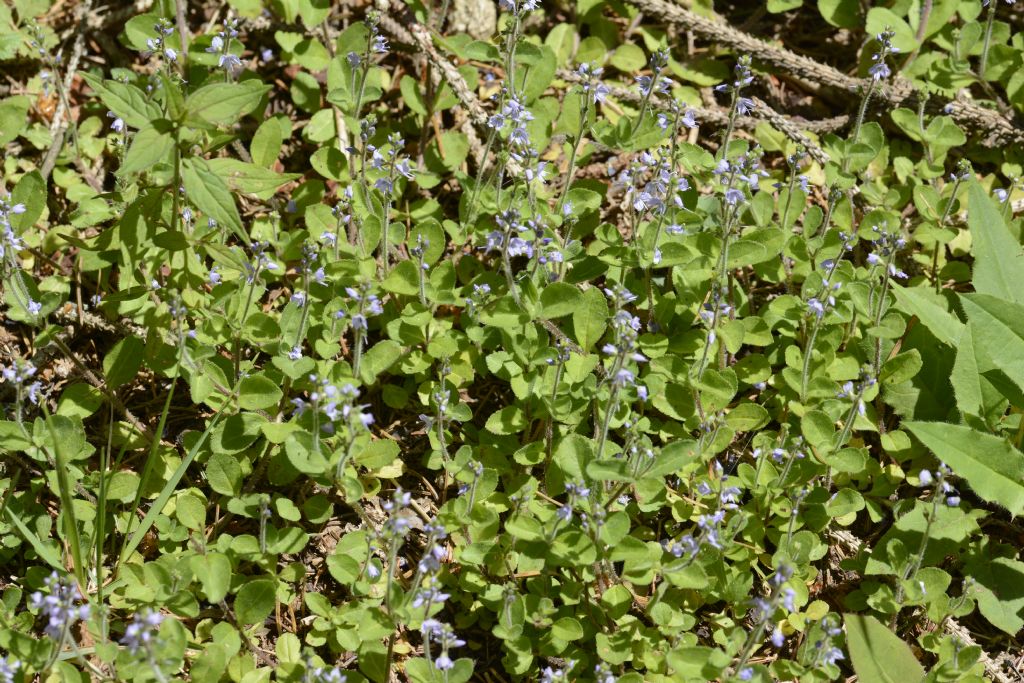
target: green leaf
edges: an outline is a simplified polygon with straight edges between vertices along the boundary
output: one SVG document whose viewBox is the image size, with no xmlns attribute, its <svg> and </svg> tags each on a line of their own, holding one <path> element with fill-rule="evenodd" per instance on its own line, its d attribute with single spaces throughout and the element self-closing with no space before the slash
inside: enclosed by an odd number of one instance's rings
<svg viewBox="0 0 1024 683">
<path fill-rule="evenodd" d="M 187 124 L 199 127 L 211 127 L 224 126 L 234 123 L 247 114 L 255 110 L 271 87 L 257 80 L 249 80 L 238 83 L 218 83 L 206 85 L 189 95 L 185 103 L 185 120 Z"/>
<path fill-rule="evenodd" d="M 11 192 L 10 204 L 24 204 L 26 212 L 10 215 L 10 224 L 19 235 L 34 226 L 42 214 L 46 206 L 47 192 L 46 182 L 38 171 L 33 171 L 22 176 Z"/>
<path fill-rule="evenodd" d="M 216 552 L 208 552 L 204 555 L 193 555 L 189 562 L 194 575 L 200 580 L 203 592 L 210 603 L 218 605 L 226 596 L 230 587 L 232 571 L 230 559 L 226 555 Z"/>
<path fill-rule="evenodd" d="M 918 287 L 901 287 L 893 282 L 892 290 L 897 300 L 897 307 L 906 314 L 916 316 L 938 340 L 948 345 L 956 345 L 964 327 L 963 323 L 953 314 L 948 309 L 948 304 L 945 299 L 933 294 L 930 290 Z"/>
<path fill-rule="evenodd" d="M 577 619 L 570 617 L 563 617 L 554 622 L 551 627 L 551 634 L 556 638 L 567 641 L 572 641 L 577 640 L 583 637 L 584 632 L 582 627 Z"/>
<path fill-rule="evenodd" d="M 848 29 L 859 29 L 863 24 L 864 20 L 860 15 L 860 2 L 856 0 L 818 0 L 818 10 L 823 18 L 831 25 Z"/>
<path fill-rule="evenodd" d="M 83 77 L 96 92 L 105 106 L 130 127 L 137 129 L 141 129 L 149 125 L 151 121 L 161 118 L 163 114 L 158 104 L 148 98 L 142 90 L 133 85 L 111 80 L 103 81 L 85 72 L 80 72 Z"/>
<path fill-rule="evenodd" d="M 134 379 L 142 364 L 145 350 L 144 342 L 137 337 L 129 336 L 118 342 L 104 358 L 103 365 L 106 382 L 109 389 L 114 389 Z"/>
<path fill-rule="evenodd" d="M 26 119 L 31 102 L 27 96 L 21 95 L 0 100 L 0 148 L 13 140 L 26 129 L 27 125 Z"/>
<path fill-rule="evenodd" d="M 767 10 L 772 13 L 782 13 L 802 6 L 804 0 L 767 0 Z"/>
<path fill-rule="evenodd" d="M 802 434 L 809 444 L 830 453 L 834 444 L 835 430 L 835 422 L 825 412 L 818 410 L 808 410 L 801 419 L 801 426 Z"/>
<path fill-rule="evenodd" d="M 88 384 L 82 383 L 76 383 L 69 386 L 62 392 L 56 414 L 76 418 L 84 418 L 96 412 L 103 402 L 103 396 L 101 391 Z"/>
<path fill-rule="evenodd" d="M 241 219 L 232 194 L 225 182 L 211 169 L 207 161 L 201 158 L 191 157 L 182 160 L 181 167 L 182 180 L 189 198 L 204 214 L 215 219 L 219 225 L 224 226 L 246 243 L 250 242 L 243 229 Z"/>
<path fill-rule="evenodd" d="M 971 182 L 968 193 L 968 224 L 972 240 L 972 251 L 975 258 L 972 283 L 978 293 L 991 295 L 1024 305 L 1024 250 L 1005 225 L 1001 213 L 979 183 Z"/>
<path fill-rule="evenodd" d="M 495 434 L 505 435 L 519 433 L 528 425 L 524 411 L 519 406 L 507 406 L 492 414 L 486 422 L 485 428 L 489 431 Z"/>
<path fill-rule="evenodd" d="M 481 41 L 474 41 L 465 46 L 464 51 L 465 58 L 486 62 L 492 62 L 496 63 L 501 61 L 501 55 L 497 47 L 490 43 Z"/>
<path fill-rule="evenodd" d="M 253 164 L 230 158 L 214 158 L 206 162 L 210 170 L 221 178 L 230 190 L 269 198 L 277 188 L 301 177 L 301 174 L 292 173 L 282 174 Z"/>
<path fill-rule="evenodd" d="M 261 409 L 267 409 L 278 404 L 283 395 L 281 388 L 274 382 L 263 374 L 255 374 L 245 377 L 240 384 L 239 405 L 244 409 L 254 410 Z"/>
<path fill-rule="evenodd" d="M 174 145 L 174 138 L 167 133 L 159 131 L 155 126 L 146 126 L 136 133 L 133 137 L 122 164 L 117 173 L 120 177 L 149 170 L 155 165 L 167 159 Z"/>
<path fill-rule="evenodd" d="M 271 117 L 263 122 L 256 131 L 250 143 L 250 153 L 253 163 L 261 167 L 271 167 L 277 159 L 284 141 L 284 132 L 279 117 Z"/>
<path fill-rule="evenodd" d="M 609 63 L 621 72 L 629 74 L 641 69 L 646 64 L 647 59 L 643 50 L 639 46 L 627 43 L 616 48 L 609 57 Z"/>
<path fill-rule="evenodd" d="M 400 447 L 398 443 L 389 439 L 380 439 L 371 442 L 358 451 L 354 459 L 359 464 L 370 470 L 376 470 L 391 464 L 399 455 L 400 451 Z"/>
<path fill-rule="evenodd" d="M 1018 634 L 1024 627 L 1024 563 L 1013 559 L 1002 557 L 993 559 L 987 555 L 974 554 L 966 565 L 966 571 L 976 582 L 971 594 L 977 599 L 979 610 L 988 621 L 1011 636 Z"/>
<path fill-rule="evenodd" d="M 961 294 L 961 302 L 976 333 L 973 337 L 976 349 L 980 350 L 991 362 L 997 368 L 1024 391 L 1024 306 L 984 294 Z"/>
<path fill-rule="evenodd" d="M 925 672 L 908 645 L 875 618 L 869 615 L 854 614 L 846 613 L 844 617 L 851 662 L 859 680 L 874 683 L 916 683 L 924 678 Z"/>
<path fill-rule="evenodd" d="M 399 360 L 403 353 L 402 346 L 393 340 L 385 339 L 375 345 L 364 354 L 360 368 L 360 376 L 366 384 L 372 384 L 381 373 L 387 370 Z"/>
<path fill-rule="evenodd" d="M 982 384 L 984 380 L 979 371 L 973 334 L 974 324 L 969 322 L 960 338 L 956 353 L 956 357 L 950 379 L 956 396 L 958 409 L 965 415 L 981 415 L 983 402 L 983 389 Z"/>
<path fill-rule="evenodd" d="M 237 459 L 232 455 L 225 453 L 214 453 L 206 465 L 206 475 L 211 489 L 218 493 L 230 496 L 236 496 L 240 494 L 242 481 L 242 471 Z"/>
<path fill-rule="evenodd" d="M 577 342 L 585 351 L 589 351 L 605 332 L 609 315 L 609 308 L 604 294 L 596 287 L 592 287 L 584 291 L 577 307 L 573 312 L 573 326 Z"/>
<path fill-rule="evenodd" d="M 960 425 L 925 422 L 904 422 L 905 426 L 941 460 L 951 467 L 956 474 L 966 480 L 974 491 L 984 500 L 1003 506 L 1014 516 L 1024 513 L 1024 455 L 1004 439 Z"/>
<path fill-rule="evenodd" d="M 553 319 L 573 314 L 579 305 L 584 295 L 576 286 L 562 282 L 556 282 L 545 287 L 540 296 L 541 306 L 541 316 L 546 319 Z"/>
<path fill-rule="evenodd" d="M 247 582 L 239 589 L 235 597 L 234 606 L 236 618 L 241 624 L 245 625 L 262 623 L 273 611 L 276 604 L 276 582 L 271 579 L 255 579 Z"/>
</svg>

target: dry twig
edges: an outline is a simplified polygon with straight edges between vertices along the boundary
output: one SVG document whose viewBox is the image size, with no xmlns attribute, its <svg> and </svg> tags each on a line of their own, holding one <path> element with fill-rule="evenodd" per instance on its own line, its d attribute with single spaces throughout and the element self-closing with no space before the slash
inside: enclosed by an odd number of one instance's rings
<svg viewBox="0 0 1024 683">
<path fill-rule="evenodd" d="M 628 0 L 628 2 L 646 14 L 675 25 L 700 37 L 749 55 L 779 70 L 815 84 L 824 85 L 852 92 L 865 89 L 868 81 L 848 75 L 834 68 L 747 34 L 724 23 L 703 17 L 664 0 Z M 969 131 L 983 131 L 986 135 L 985 144 L 991 146 L 1024 142 L 1024 131 L 999 114 L 969 101 L 954 100 L 929 106 L 929 110 L 945 111 Z M 894 83 L 876 89 L 876 96 L 890 107 L 906 106 L 916 108 L 917 93 L 908 81 L 897 78 Z"/>
</svg>

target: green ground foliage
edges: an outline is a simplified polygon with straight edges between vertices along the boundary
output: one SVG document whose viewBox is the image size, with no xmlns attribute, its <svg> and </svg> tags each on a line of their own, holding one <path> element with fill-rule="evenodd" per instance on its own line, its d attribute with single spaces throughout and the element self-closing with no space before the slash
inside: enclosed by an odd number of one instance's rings
<svg viewBox="0 0 1024 683">
<path fill-rule="evenodd" d="M 0 6 L 0 681 L 424 682 L 1022 681 L 1024 454 L 1024 185 L 1024 11 L 1011 0 L 775 0 L 731 3 L 708 0 L 154 0 L 10 0 Z"/>
</svg>

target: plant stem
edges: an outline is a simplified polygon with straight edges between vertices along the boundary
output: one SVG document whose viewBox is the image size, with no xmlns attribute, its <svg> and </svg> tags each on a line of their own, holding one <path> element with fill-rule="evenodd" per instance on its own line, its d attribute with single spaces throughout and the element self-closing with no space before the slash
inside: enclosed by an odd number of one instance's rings
<svg viewBox="0 0 1024 683">
<path fill-rule="evenodd" d="M 979 71 L 978 75 L 981 80 L 985 80 L 985 73 L 987 69 L 987 64 L 996 9 L 996 4 L 998 0 L 990 0 L 988 7 L 984 37 Z"/>
<path fill-rule="evenodd" d="M 807 388 L 809 380 L 809 370 L 815 342 L 820 326 L 821 318 L 815 314 L 811 333 L 809 337 L 805 352 L 802 373 L 800 398 L 802 403 L 806 402 Z"/>
<path fill-rule="evenodd" d="M 563 209 L 566 198 L 572 182 L 575 170 L 575 164 L 579 147 L 587 126 L 587 118 L 589 114 L 590 98 L 590 94 L 584 91 L 582 95 L 584 99 L 581 109 L 579 130 L 577 136 L 574 138 L 571 149 L 565 183 L 557 205 L 559 214 L 561 214 Z"/>
</svg>

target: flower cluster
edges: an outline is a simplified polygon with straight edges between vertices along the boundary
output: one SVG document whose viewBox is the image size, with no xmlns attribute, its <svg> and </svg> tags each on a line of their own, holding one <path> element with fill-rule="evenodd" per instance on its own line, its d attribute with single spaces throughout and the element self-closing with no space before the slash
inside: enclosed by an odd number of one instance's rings
<svg viewBox="0 0 1024 683">
<path fill-rule="evenodd" d="M 206 52 L 218 55 L 218 68 L 222 69 L 228 74 L 234 76 L 241 70 L 242 66 L 241 60 L 237 55 L 230 52 L 230 41 L 238 37 L 238 20 L 231 20 L 225 24 L 224 29 L 212 38 L 210 47 L 206 49 Z"/>
<path fill-rule="evenodd" d="M 454 663 L 449 654 L 449 649 L 464 646 L 466 642 L 456 636 L 451 626 L 429 617 L 423 621 L 421 628 L 424 638 L 424 647 L 428 660 L 431 659 L 430 650 L 431 642 L 440 645 L 441 651 L 433 660 L 433 664 L 439 671 L 448 671 L 454 667 Z"/>
<path fill-rule="evenodd" d="M 389 50 L 389 46 L 386 38 L 380 31 L 380 16 L 375 12 L 368 12 L 366 19 L 366 25 L 369 30 L 368 35 L 366 52 L 362 56 L 358 53 L 354 51 L 347 52 L 346 58 L 349 65 L 354 69 L 361 66 L 368 69 L 369 63 L 368 58 L 374 54 L 387 54 Z"/>
<path fill-rule="evenodd" d="M 830 284 L 827 280 L 823 282 L 823 292 L 817 296 L 809 298 L 807 302 L 808 312 L 819 320 L 830 310 L 836 306 L 836 300 L 834 295 L 841 287 L 841 283 L 838 282 Z"/>
<path fill-rule="evenodd" d="M 148 651 L 152 648 L 164 616 L 153 609 L 145 608 L 135 614 L 128 625 L 120 642 L 125 645 L 131 654 L 136 654 L 141 650 Z"/>
<path fill-rule="evenodd" d="M 409 158 L 400 154 L 405 145 L 404 139 L 400 135 L 392 133 L 388 137 L 388 148 L 384 154 L 377 148 L 372 145 L 367 145 L 366 149 L 370 156 L 369 166 L 372 170 L 383 173 L 374 183 L 374 187 L 386 196 L 391 196 L 398 174 L 409 180 L 414 178 Z"/>
<path fill-rule="evenodd" d="M 735 206 L 744 201 L 746 197 L 742 190 L 736 186 L 736 180 L 745 183 L 751 195 L 760 190 L 760 179 L 769 176 L 767 171 L 761 168 L 759 148 L 755 147 L 750 153 L 739 156 L 730 162 L 724 158 L 719 161 L 712 173 L 718 176 L 725 188 L 724 198 L 728 206 Z"/>
<path fill-rule="evenodd" d="M 846 381 L 842 386 L 841 390 L 836 394 L 837 398 L 850 398 L 854 400 L 857 412 L 864 417 L 866 410 L 866 405 L 863 396 L 868 389 L 875 384 L 877 380 L 869 375 L 862 373 L 861 377 L 856 383 L 852 381 Z"/>
<path fill-rule="evenodd" d="M 692 533 L 687 533 L 673 541 L 663 540 L 661 543 L 663 550 L 677 558 L 682 558 L 689 562 L 694 559 L 702 547 L 706 545 L 719 550 L 725 549 L 721 537 L 721 531 L 724 525 L 727 511 L 737 510 L 741 490 L 737 487 L 728 484 L 729 476 L 724 474 L 724 467 L 716 460 L 713 467 L 717 478 L 717 488 L 706 481 L 701 482 L 696 489 L 697 494 L 703 497 L 716 496 L 716 510 L 712 513 L 699 515 L 696 522 L 698 532 L 696 536 Z"/>
<path fill-rule="evenodd" d="M 539 0 L 518 0 L 499 0 L 499 7 L 502 11 L 509 12 L 514 14 L 521 15 L 528 11 L 533 11 L 537 9 L 540 4 Z"/>
<path fill-rule="evenodd" d="M 36 375 L 37 370 L 31 362 L 15 358 L 9 366 L 0 366 L 0 378 L 6 383 L 14 385 L 20 400 L 22 393 L 28 391 L 25 395 L 32 404 L 38 404 L 41 388 L 41 381 L 27 382 Z"/>
<path fill-rule="evenodd" d="M 155 38 L 148 38 L 145 43 L 150 54 L 160 54 L 169 62 L 176 62 L 178 56 L 176 50 L 166 45 L 166 38 L 173 34 L 175 28 L 165 19 L 160 19 L 153 27 L 157 35 Z"/>
<path fill-rule="evenodd" d="M 394 491 L 390 500 L 386 500 L 381 506 L 384 511 L 388 513 L 389 517 L 382 527 L 382 535 L 391 539 L 402 539 L 407 535 L 411 528 L 408 515 L 403 514 L 411 505 L 411 494 L 399 486 Z"/>
<path fill-rule="evenodd" d="M 777 610 L 781 608 L 791 612 L 795 609 L 794 601 L 796 594 L 794 590 L 785 586 L 786 582 L 793 576 L 793 569 L 788 565 L 782 563 L 768 579 L 771 591 L 766 598 L 758 597 L 751 600 L 752 614 L 755 629 L 763 628 L 772 621 Z M 770 639 L 773 645 L 777 648 L 782 647 L 785 640 L 784 634 L 778 626 L 774 626 Z"/>
<path fill-rule="evenodd" d="M 835 644 L 842 634 L 842 629 L 838 618 L 831 614 L 822 618 L 816 626 L 821 636 L 814 640 L 811 651 L 812 651 L 811 662 L 813 667 L 833 666 L 838 662 L 845 659 L 843 650 Z"/>
<path fill-rule="evenodd" d="M 922 469 L 918 476 L 920 485 L 924 487 L 934 484 L 935 486 L 936 495 L 940 494 L 944 497 L 946 505 L 952 507 L 958 506 L 961 500 L 958 492 L 955 487 L 950 484 L 948 479 L 952 472 L 948 466 L 941 462 L 939 467 L 934 474 L 929 469 Z"/>
<path fill-rule="evenodd" d="M 382 314 L 383 308 L 379 299 L 376 295 L 370 293 L 370 283 L 365 283 L 358 289 L 351 287 L 346 287 L 345 292 L 353 301 L 355 312 L 350 315 L 352 327 L 357 330 L 367 330 L 368 318 Z"/>
<path fill-rule="evenodd" d="M 21 203 L 11 203 L 9 195 L 6 200 L 0 198 L 0 244 L 0 272 L 9 271 L 16 275 L 11 288 L 15 297 L 24 298 L 22 302 L 28 312 L 32 315 L 38 315 L 42 309 L 42 304 L 34 300 L 20 279 L 20 263 L 18 257 L 19 252 L 25 249 L 25 245 L 15 232 L 11 222 L 11 217 L 25 213 L 27 208 Z"/>
<path fill-rule="evenodd" d="M 625 309 L 625 305 L 635 300 L 636 296 L 619 284 L 612 288 L 606 288 L 605 293 L 611 300 L 616 309 L 611 321 L 614 342 L 606 343 L 602 348 L 603 353 L 613 358 L 611 374 L 612 385 L 619 388 L 636 385 L 636 374 L 624 364 L 629 360 L 639 363 L 648 361 L 646 357 L 635 349 L 641 325 L 640 319 Z"/>
<path fill-rule="evenodd" d="M 873 226 L 871 231 L 878 236 L 871 242 L 873 251 L 866 258 L 867 263 L 873 267 L 883 266 L 888 275 L 900 279 L 905 279 L 909 276 L 895 265 L 895 253 L 906 246 L 906 240 L 897 232 L 888 230 L 886 222 L 882 222 L 881 226 Z"/>
<path fill-rule="evenodd" d="M 664 214 L 670 207 L 683 208 L 682 193 L 690 189 L 689 181 L 673 169 L 671 158 L 667 153 L 657 157 L 646 151 L 618 175 L 615 182 L 616 186 L 627 188 L 623 198 L 637 215 L 650 211 L 658 215 Z"/>
<path fill-rule="evenodd" d="M 590 64 L 583 63 L 579 65 L 575 73 L 580 80 L 582 90 L 592 104 L 603 103 L 610 92 L 610 88 L 599 79 L 603 72 L 603 67 L 595 67 Z"/>
<path fill-rule="evenodd" d="M 750 68 L 751 60 L 748 55 L 742 55 L 734 68 L 735 79 L 731 82 L 722 83 L 714 87 L 715 92 L 727 92 L 733 95 L 733 106 L 738 115 L 745 115 L 754 108 L 754 101 L 741 95 L 742 90 L 753 82 L 753 76 Z"/>
<path fill-rule="evenodd" d="M 876 35 L 876 40 L 880 46 L 878 51 L 872 55 L 872 64 L 867 71 L 874 81 L 879 81 L 888 78 L 892 73 L 890 67 L 886 64 L 885 59 L 889 55 L 898 53 L 899 49 L 891 44 L 891 39 L 895 36 L 895 32 L 887 30 Z"/>
<path fill-rule="evenodd" d="M 16 659 L 10 659 L 6 657 L 2 657 L 0 660 L 0 683 L 14 683 L 17 672 L 22 666 L 20 661 Z"/>
<path fill-rule="evenodd" d="M 30 597 L 29 606 L 45 615 L 46 619 L 45 633 L 55 640 L 60 641 L 65 638 L 74 624 L 80 620 L 87 620 L 90 615 L 90 606 L 86 604 L 76 584 L 69 578 L 60 576 L 56 571 L 43 580 L 48 592 L 35 591 Z"/>
<path fill-rule="evenodd" d="M 680 101 L 675 99 L 668 105 L 673 115 L 671 118 L 668 113 L 661 112 L 656 116 L 658 125 L 663 130 L 667 130 L 672 122 L 676 122 L 689 129 L 697 128 L 698 124 L 696 120 L 694 110 L 684 107 Z"/>
<path fill-rule="evenodd" d="M 307 669 L 303 679 L 304 683 L 346 683 L 347 679 L 343 669 L 339 666 L 329 667 L 331 668 L 319 667 L 311 667 Z"/>
<path fill-rule="evenodd" d="M 669 52 L 663 49 L 654 52 L 650 57 L 649 64 L 651 75 L 644 75 L 635 77 L 641 95 L 646 99 L 650 98 L 653 94 L 666 94 L 673 83 L 670 79 L 662 75 L 667 67 L 669 60 Z"/>
<path fill-rule="evenodd" d="M 539 683 L 562 683 L 570 680 L 569 675 L 571 671 L 574 667 L 576 662 L 570 659 L 566 664 L 564 668 L 554 669 L 550 666 L 546 667 L 541 671 L 541 675 L 539 679 Z"/>
<path fill-rule="evenodd" d="M 472 292 L 466 298 L 466 307 L 470 315 L 475 316 L 482 305 L 487 301 L 491 294 L 491 288 L 487 283 L 472 284 Z"/>
<path fill-rule="evenodd" d="M 277 270 L 277 264 L 269 258 L 266 251 L 271 245 L 267 242 L 253 241 L 250 245 L 250 250 L 252 253 L 252 262 L 245 262 L 247 284 L 253 285 L 261 272 L 265 270 L 272 271 Z"/>
</svg>

